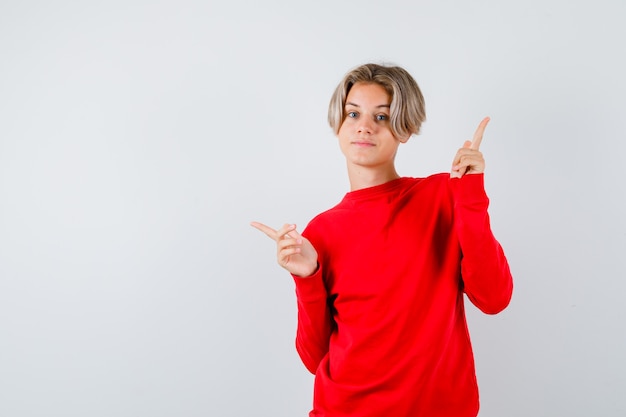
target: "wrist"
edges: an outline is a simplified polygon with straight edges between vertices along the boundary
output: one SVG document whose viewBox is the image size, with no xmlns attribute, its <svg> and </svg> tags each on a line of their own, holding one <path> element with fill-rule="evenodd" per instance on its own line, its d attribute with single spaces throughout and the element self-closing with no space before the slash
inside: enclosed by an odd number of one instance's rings
<svg viewBox="0 0 626 417">
<path fill-rule="evenodd" d="M 313 268 L 312 268 L 310 273 L 301 275 L 296 275 L 297 277 L 302 278 L 306 278 L 310 277 L 314 275 L 318 272 L 319 268 L 319 262 L 316 262 L 316 263 Z"/>
</svg>

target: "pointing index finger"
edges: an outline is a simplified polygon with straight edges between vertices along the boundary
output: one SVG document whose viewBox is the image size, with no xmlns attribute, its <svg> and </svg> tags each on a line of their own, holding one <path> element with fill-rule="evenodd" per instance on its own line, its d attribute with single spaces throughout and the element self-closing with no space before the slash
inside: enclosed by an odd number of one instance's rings
<svg viewBox="0 0 626 417">
<path fill-rule="evenodd" d="M 480 123 L 476 131 L 475 131 L 473 139 L 471 144 L 470 149 L 477 150 L 479 149 L 483 136 L 485 130 L 488 123 L 489 123 L 490 119 L 489 117 L 485 117 Z"/>
<path fill-rule="evenodd" d="M 258 222 L 254 221 L 250 223 L 251 226 L 259 230 L 265 234 L 269 237 L 274 240 L 278 240 L 277 239 L 276 235 L 277 231 L 270 227 Z"/>
</svg>

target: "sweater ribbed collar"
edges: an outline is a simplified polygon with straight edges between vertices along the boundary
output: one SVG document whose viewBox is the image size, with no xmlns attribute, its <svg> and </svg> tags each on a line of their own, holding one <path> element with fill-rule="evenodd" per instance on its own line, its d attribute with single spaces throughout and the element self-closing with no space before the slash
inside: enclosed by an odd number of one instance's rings
<svg viewBox="0 0 626 417">
<path fill-rule="evenodd" d="M 379 185 L 348 192 L 344 197 L 344 201 L 349 201 L 354 202 L 375 199 L 387 195 L 391 192 L 403 187 L 406 183 L 411 181 L 413 178 L 401 177 Z"/>
</svg>

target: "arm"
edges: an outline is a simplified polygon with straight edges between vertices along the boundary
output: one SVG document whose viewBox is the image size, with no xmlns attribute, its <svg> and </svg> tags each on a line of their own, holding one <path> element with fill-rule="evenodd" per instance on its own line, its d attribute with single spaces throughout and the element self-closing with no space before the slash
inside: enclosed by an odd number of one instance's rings
<svg viewBox="0 0 626 417">
<path fill-rule="evenodd" d="M 461 270 L 465 291 L 472 302 L 485 313 L 496 314 L 505 308 L 510 301 L 513 286 L 511 273 L 504 252 L 492 233 L 487 209 L 489 201 L 484 189 L 484 171 L 485 163 L 479 148 L 489 118 L 485 118 L 480 124 L 472 141 L 466 141 L 455 157 L 451 173 L 451 185 L 454 197 L 455 228 L 458 235 L 462 253 Z"/>
<path fill-rule="evenodd" d="M 311 373 L 315 374 L 320 362 L 329 350 L 329 341 L 333 326 L 333 321 L 328 300 L 328 294 L 324 284 L 322 267 L 320 266 L 314 274 L 307 278 L 293 277 L 296 285 L 296 289 L 298 313 L 298 321 L 296 339 L 296 348 L 301 359 L 305 366 Z"/>
<path fill-rule="evenodd" d="M 508 263 L 502 248 L 493 235 L 487 210 L 489 201 L 484 189 L 484 177 L 481 173 L 477 175 L 466 175 L 459 179 L 451 179 L 455 203 L 454 211 L 455 226 L 462 252 L 461 271 L 465 292 L 474 305 L 487 314 L 496 314 L 502 310 L 508 305 L 511 298 L 513 286 L 512 279 Z"/>
<path fill-rule="evenodd" d="M 298 307 L 298 323 L 296 339 L 296 348 L 305 366 L 311 373 L 315 373 L 320 362 L 327 352 L 332 325 L 332 320 L 329 306 L 327 293 L 322 276 L 322 269 L 318 264 L 318 254 L 312 243 L 305 237 L 298 233 L 295 225 L 284 225 L 281 229 L 275 230 L 263 224 L 253 221 L 251 225 L 264 233 L 277 243 L 277 262 L 284 268 L 291 273 L 295 282 Z"/>
</svg>

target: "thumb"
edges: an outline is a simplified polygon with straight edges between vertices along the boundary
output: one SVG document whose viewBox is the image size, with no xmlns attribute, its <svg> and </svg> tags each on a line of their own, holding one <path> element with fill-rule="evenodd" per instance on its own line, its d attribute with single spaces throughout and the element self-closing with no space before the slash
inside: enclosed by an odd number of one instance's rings
<svg viewBox="0 0 626 417">
<path fill-rule="evenodd" d="M 463 148 L 470 148 L 472 144 L 472 142 L 468 140 L 466 140 L 463 145 Z"/>
<path fill-rule="evenodd" d="M 289 234 L 291 238 L 296 239 L 298 242 L 307 244 L 309 241 L 298 232 L 297 229 L 294 228 Z"/>
<path fill-rule="evenodd" d="M 292 224 L 291 227 L 291 231 L 290 229 L 286 235 L 286 236 L 293 239 L 301 239 L 302 237 L 299 232 L 298 232 L 295 224 Z"/>
</svg>

